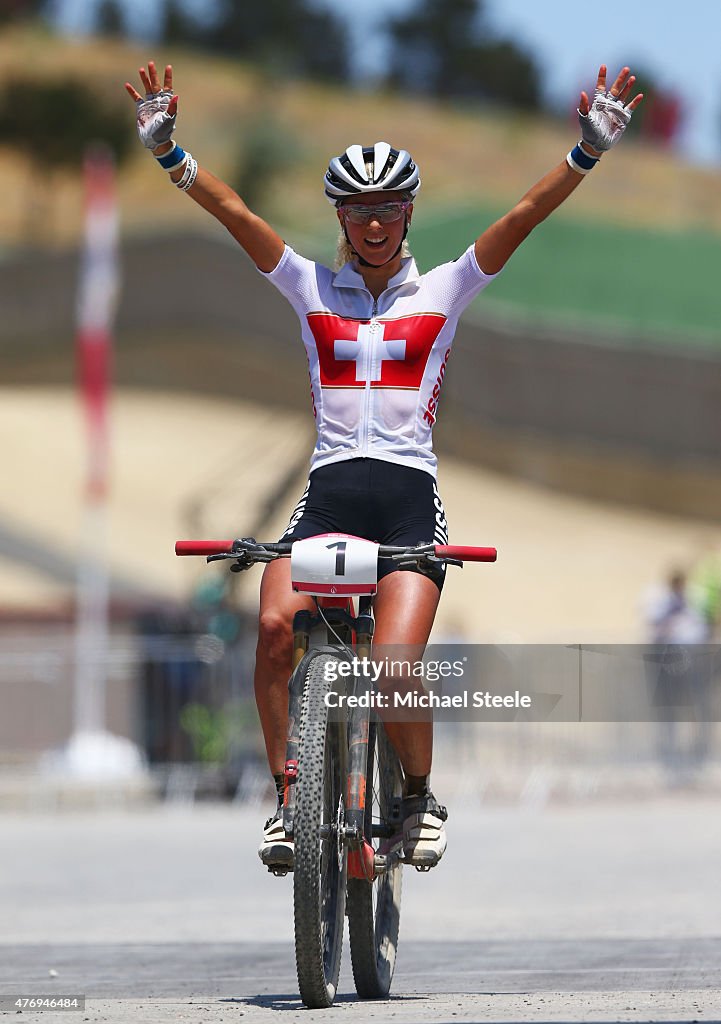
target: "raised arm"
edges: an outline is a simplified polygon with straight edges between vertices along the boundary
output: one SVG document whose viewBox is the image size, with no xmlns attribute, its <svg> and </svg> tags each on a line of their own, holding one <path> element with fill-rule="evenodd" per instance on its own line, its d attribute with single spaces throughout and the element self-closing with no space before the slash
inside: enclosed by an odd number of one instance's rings
<svg viewBox="0 0 721 1024">
<path fill-rule="evenodd" d="M 585 92 L 581 93 L 578 111 L 582 130 L 582 140 L 560 164 L 548 173 L 527 192 L 510 212 L 488 228 L 475 242 L 475 252 L 479 267 L 487 274 L 497 273 L 531 231 L 568 198 L 606 150 L 610 149 L 620 138 L 633 112 L 642 100 L 642 93 L 627 102 L 635 81 L 628 67 L 623 68 L 610 90 L 606 94 L 606 66 L 600 66 L 593 105 Z"/>
<path fill-rule="evenodd" d="M 172 66 L 165 67 L 163 88 L 155 64 L 149 61 L 147 71 L 141 67 L 140 76 L 146 97 L 141 96 L 129 82 L 124 85 L 137 107 L 138 132 L 145 146 L 152 150 L 156 159 L 163 159 L 172 181 L 188 192 L 192 199 L 221 222 L 245 250 L 261 271 L 270 272 L 277 266 L 284 249 L 284 241 L 264 220 L 251 211 L 233 189 L 209 172 L 197 165 L 190 155 L 183 161 L 184 152 L 171 140 L 178 108 L 178 96 L 173 93 Z M 176 161 L 171 153 L 180 157 L 180 162 Z"/>
</svg>

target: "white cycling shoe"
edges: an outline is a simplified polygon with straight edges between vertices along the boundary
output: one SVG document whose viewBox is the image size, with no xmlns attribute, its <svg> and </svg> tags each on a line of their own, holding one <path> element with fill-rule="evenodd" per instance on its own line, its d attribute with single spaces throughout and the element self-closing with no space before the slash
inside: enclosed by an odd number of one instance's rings
<svg viewBox="0 0 721 1024">
<path fill-rule="evenodd" d="M 422 870 L 428 870 L 437 864 L 445 852 L 447 841 L 444 824 L 448 816 L 446 808 L 438 804 L 432 793 L 403 798 L 403 817 L 402 844 L 404 862 Z M 263 839 L 257 852 L 262 862 L 271 871 L 281 873 L 293 870 L 294 860 L 293 841 L 287 838 L 283 827 L 282 813 L 279 809 L 265 823 Z"/>
<path fill-rule="evenodd" d="M 432 793 L 428 790 L 425 794 L 405 797 L 402 804 L 403 822 L 403 853 L 405 862 L 421 870 L 428 870 L 438 863 L 446 850 L 447 842 L 444 824 L 448 816 L 446 808 L 438 804 Z"/>
<path fill-rule="evenodd" d="M 283 827 L 282 811 L 278 808 L 274 815 L 266 821 L 263 833 L 263 839 L 258 850 L 261 861 L 272 871 L 284 872 L 293 870 L 294 856 L 293 841 L 287 838 Z"/>
</svg>

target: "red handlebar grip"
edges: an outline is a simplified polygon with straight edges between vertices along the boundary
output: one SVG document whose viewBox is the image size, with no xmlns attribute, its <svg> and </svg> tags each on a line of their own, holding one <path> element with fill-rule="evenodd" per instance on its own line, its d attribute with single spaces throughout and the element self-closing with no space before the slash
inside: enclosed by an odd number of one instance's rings
<svg viewBox="0 0 721 1024">
<path fill-rule="evenodd" d="M 448 557 L 463 561 L 490 562 L 495 562 L 497 559 L 497 550 L 492 547 L 479 547 L 447 545 L 435 545 L 435 553 L 437 557 Z"/>
<path fill-rule="evenodd" d="M 233 540 L 181 540 L 176 542 L 175 547 L 175 552 L 177 556 L 192 555 L 208 555 L 224 553 L 228 553 L 232 550 Z"/>
</svg>

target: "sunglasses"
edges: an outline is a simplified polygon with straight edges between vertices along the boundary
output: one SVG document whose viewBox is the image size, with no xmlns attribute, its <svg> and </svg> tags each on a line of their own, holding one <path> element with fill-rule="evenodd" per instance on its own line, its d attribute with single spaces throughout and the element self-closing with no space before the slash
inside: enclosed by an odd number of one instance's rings
<svg viewBox="0 0 721 1024">
<path fill-rule="evenodd" d="M 399 201 L 372 205 L 350 204 L 339 206 L 340 212 L 344 219 L 356 225 L 364 225 L 375 219 L 382 224 L 392 223 L 398 221 L 404 215 L 411 204 L 411 201 Z"/>
</svg>

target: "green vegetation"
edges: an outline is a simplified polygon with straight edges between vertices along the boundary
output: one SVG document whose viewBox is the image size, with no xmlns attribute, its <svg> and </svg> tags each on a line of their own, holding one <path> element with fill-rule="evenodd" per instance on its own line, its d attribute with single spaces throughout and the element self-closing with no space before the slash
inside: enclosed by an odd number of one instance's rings
<svg viewBox="0 0 721 1024">
<path fill-rule="evenodd" d="M 9 79 L 0 87 L 0 132 L 4 145 L 12 146 L 26 157 L 39 177 L 68 168 L 79 171 L 87 146 L 94 143 L 103 143 L 109 147 L 118 161 L 123 161 L 136 146 L 134 127 L 120 96 L 110 101 L 90 90 L 78 79 L 59 78 L 37 82 L 28 76 Z M 62 130 L 50 131 L 49 126 L 61 124 Z"/>
<path fill-rule="evenodd" d="M 510 321 L 566 326 L 583 342 L 585 329 L 597 340 L 600 332 L 620 342 L 635 340 L 656 344 L 690 344 L 721 349 L 721 294 L 716 279 L 721 260 L 721 237 L 701 231 L 662 232 L 567 218 L 562 214 L 545 222 L 523 243 L 497 281 L 472 304 L 467 316 L 482 321 L 488 315 Z M 419 204 L 409 241 L 421 272 L 459 255 L 485 227 L 506 212 L 506 208 L 478 206 L 426 211 Z M 313 249 L 317 259 L 332 260 L 331 234 Z"/>
<path fill-rule="evenodd" d="M 28 19 L 33 19 L 45 13 L 45 9 L 47 6 L 46 0 L 5 0 L 0 6 L 0 25 L 14 21 L 19 22 Z"/>
<path fill-rule="evenodd" d="M 54 190 L 58 180 L 64 173 L 79 175 L 88 149 L 99 146 L 110 151 L 117 162 L 121 164 L 136 147 L 135 132 L 120 98 L 108 99 L 90 90 L 77 78 L 59 77 L 37 81 L 28 75 L 9 78 L 0 85 L 0 139 L 22 156 L 33 190 L 25 190 L 24 234 L 26 241 L 35 242 L 52 238 L 54 217 Z"/>
<path fill-rule="evenodd" d="M 496 102 L 528 112 L 540 106 L 541 94 L 538 69 L 532 56 L 513 40 L 497 38 L 487 22 L 483 0 L 418 0 L 409 11 L 390 20 L 388 27 L 391 42 L 389 84 L 438 97 L 474 98 Z"/>
<path fill-rule="evenodd" d="M 721 348 L 721 297 L 716 278 L 721 261 L 721 238 L 701 231 L 663 232 L 569 220 L 559 215 L 540 226 L 519 249 L 498 281 L 473 305 L 476 315 L 484 311 L 545 322 L 564 320 L 579 327 L 600 328 L 613 333 L 634 334 L 661 342 L 696 341 Z M 457 256 L 502 210 L 468 208 L 449 212 L 445 218 L 424 226 L 422 216 L 414 227 L 413 248 L 420 265 L 426 267 Z"/>
<path fill-rule="evenodd" d="M 0 167 L 9 186 L 0 205 L 0 240 L 5 245 L 28 241 L 28 227 L 17 200 L 21 184 L 32 200 L 50 176 L 44 168 L 39 182 L 27 172 L 38 152 L 46 158 L 47 124 L 64 124 L 53 136 L 54 179 L 36 220 L 53 226 L 52 240 L 73 242 L 79 230 L 79 123 L 86 132 L 102 109 L 103 132 L 117 125 L 116 149 L 130 157 L 118 178 L 124 231 L 147 231 L 155 224 L 185 232 L 205 223 L 205 215 L 171 188 L 133 137 L 132 109 L 121 86 L 149 56 L 173 63 L 180 100 L 179 140 L 216 174 L 237 185 L 247 200 L 302 251 L 332 261 L 337 230 L 319 184 L 328 159 L 351 142 L 385 138 L 412 151 L 422 170 L 423 186 L 410 241 L 422 269 L 458 255 L 493 218 L 506 210 L 542 174 L 562 158 L 575 136 L 570 123 L 497 112 L 473 103 L 440 102 L 378 91 L 359 92 L 270 77 L 243 63 L 167 46 L 154 54 L 120 39 L 52 39 L 38 26 L 5 28 L 0 34 L 0 105 L 6 116 Z M 721 301 L 714 277 L 721 253 L 721 193 L 718 170 L 687 166 L 662 149 L 628 139 L 569 201 L 525 242 L 507 270 L 468 313 L 572 325 L 581 341 L 585 329 L 646 338 L 653 343 L 721 345 L 718 328 Z M 43 142 L 18 139 L 18 128 L 31 129 L 25 110 L 21 127 L 7 119 L 30 100 L 10 95 L 40 49 L 44 55 L 31 91 L 51 96 L 52 111 L 33 119 Z M 93 82 L 93 111 L 79 111 L 73 95 L 57 95 L 58 86 L 73 91 L 79 66 Z M 287 190 L 283 172 L 283 161 L 293 161 L 293 188 Z M 270 186 L 252 197 L 253 187 L 270 181 Z M 54 152 L 61 143 L 69 157 Z"/>
<path fill-rule="evenodd" d="M 183 706 L 180 716 L 181 729 L 190 737 L 194 757 L 197 761 L 208 764 L 219 764 L 225 762 L 236 752 L 251 745 L 255 727 L 256 715 L 254 706 L 248 701 L 236 701 L 225 705 L 222 709 L 213 709 L 205 704 L 189 703 Z"/>
<path fill-rule="evenodd" d="M 228 181 L 251 209 L 262 216 L 267 215 L 268 199 L 276 183 L 302 159 L 302 148 L 292 129 L 275 116 L 271 105 L 266 101 L 261 101 L 256 115 L 248 121 L 239 144 L 237 163 Z"/>
</svg>

